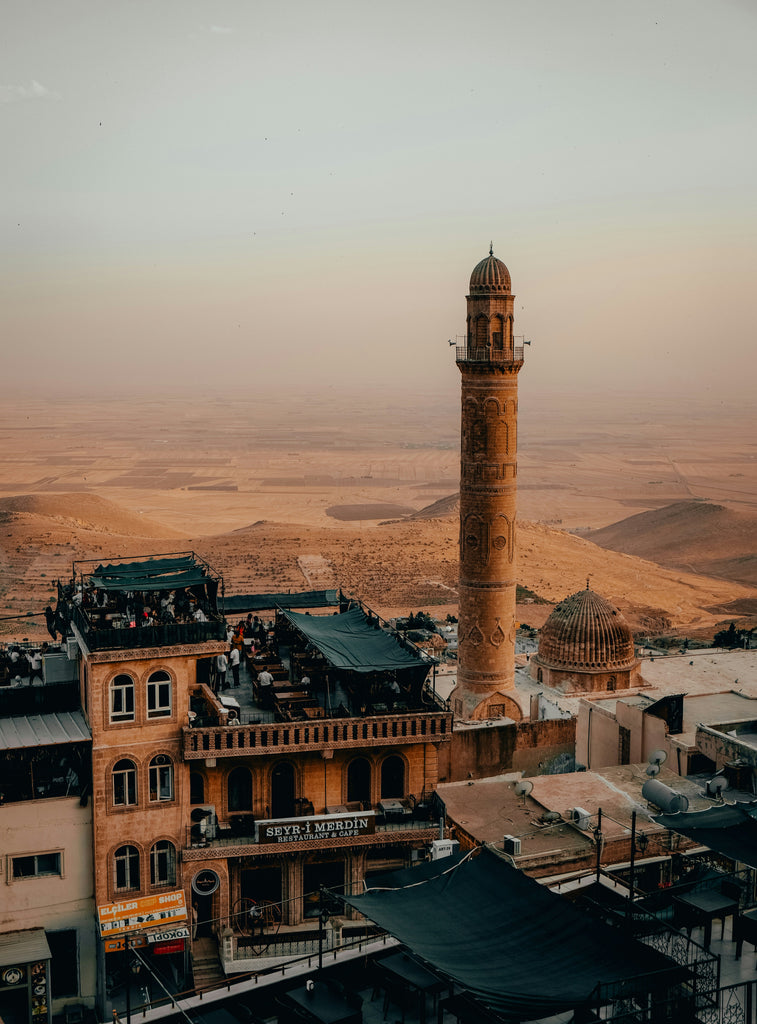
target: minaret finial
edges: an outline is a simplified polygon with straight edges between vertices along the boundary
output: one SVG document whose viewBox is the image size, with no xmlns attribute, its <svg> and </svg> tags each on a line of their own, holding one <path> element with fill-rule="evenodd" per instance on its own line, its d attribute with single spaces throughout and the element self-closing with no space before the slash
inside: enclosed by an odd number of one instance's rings
<svg viewBox="0 0 757 1024">
<path fill-rule="evenodd" d="M 493 241 L 490 241 L 490 248 L 489 255 L 492 256 L 493 256 Z"/>
<path fill-rule="evenodd" d="M 591 578 L 587 577 L 586 582 L 586 589 L 587 591 L 591 588 L 589 586 L 590 580 L 590 579 Z"/>
</svg>

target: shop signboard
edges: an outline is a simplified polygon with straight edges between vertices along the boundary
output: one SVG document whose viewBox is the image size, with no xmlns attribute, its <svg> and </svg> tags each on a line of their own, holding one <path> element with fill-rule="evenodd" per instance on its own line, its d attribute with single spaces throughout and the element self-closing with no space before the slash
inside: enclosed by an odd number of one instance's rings
<svg viewBox="0 0 757 1024">
<path fill-rule="evenodd" d="M 256 823 L 257 842 L 261 844 L 305 844 L 318 840 L 342 838 L 350 838 L 375 834 L 375 819 L 373 811 L 319 815 L 289 819 L 277 819 L 263 820 Z"/>
<path fill-rule="evenodd" d="M 166 928 L 187 920 L 187 911 L 184 890 L 123 901 L 98 907 L 98 915 L 101 937 L 106 938 L 122 935 L 128 932 L 136 932 L 155 929 L 162 926 Z"/>
</svg>

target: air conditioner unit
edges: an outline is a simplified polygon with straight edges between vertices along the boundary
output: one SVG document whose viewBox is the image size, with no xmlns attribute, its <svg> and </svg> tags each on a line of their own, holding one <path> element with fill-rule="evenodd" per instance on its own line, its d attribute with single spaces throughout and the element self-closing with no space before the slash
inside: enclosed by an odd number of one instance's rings
<svg viewBox="0 0 757 1024">
<path fill-rule="evenodd" d="M 503 846 L 504 852 L 512 856 L 518 856 L 521 852 L 521 840 L 518 838 L 511 835 L 505 835 L 503 841 Z"/>
<path fill-rule="evenodd" d="M 452 855 L 459 850 L 459 842 L 455 840 L 443 839 L 432 842 L 430 850 L 430 859 L 433 861 L 441 859 Z"/>
<path fill-rule="evenodd" d="M 79 649 L 78 643 L 75 637 L 68 637 L 66 640 L 66 650 L 68 661 L 77 661 Z"/>
<path fill-rule="evenodd" d="M 580 807 L 574 807 L 569 812 L 571 821 L 580 829 L 585 831 L 589 829 L 590 826 L 591 816 L 590 812 Z"/>
</svg>

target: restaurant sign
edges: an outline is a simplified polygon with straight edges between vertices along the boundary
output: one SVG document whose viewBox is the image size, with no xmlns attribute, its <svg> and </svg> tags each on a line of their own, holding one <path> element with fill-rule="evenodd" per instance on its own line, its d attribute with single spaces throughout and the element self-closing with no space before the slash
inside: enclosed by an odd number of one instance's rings
<svg viewBox="0 0 757 1024">
<path fill-rule="evenodd" d="M 320 815 L 290 819 L 277 819 L 263 820 L 256 823 L 257 843 L 265 844 L 272 843 L 279 844 L 306 843 L 318 840 L 338 838 L 350 838 L 375 834 L 375 820 L 373 811 L 366 812 Z"/>
<path fill-rule="evenodd" d="M 157 925 L 166 928 L 187 920 L 187 911 L 184 891 L 179 890 L 163 894 L 129 900 L 98 907 L 98 915 L 101 937 L 105 938 L 130 932 L 154 929 Z"/>
</svg>

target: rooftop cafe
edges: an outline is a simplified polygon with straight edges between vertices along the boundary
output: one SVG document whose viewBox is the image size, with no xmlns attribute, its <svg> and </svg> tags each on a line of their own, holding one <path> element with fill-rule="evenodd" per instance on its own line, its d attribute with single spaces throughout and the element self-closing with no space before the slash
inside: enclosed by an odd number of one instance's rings
<svg viewBox="0 0 757 1024">
<path fill-rule="evenodd" d="M 210 565 L 193 552 L 182 552 L 133 562 L 125 559 L 106 565 L 93 560 L 74 562 L 72 580 L 58 583 L 58 616 L 78 629 L 90 650 L 137 648 L 225 639 L 226 631 L 223 609 L 223 580 Z"/>
</svg>

